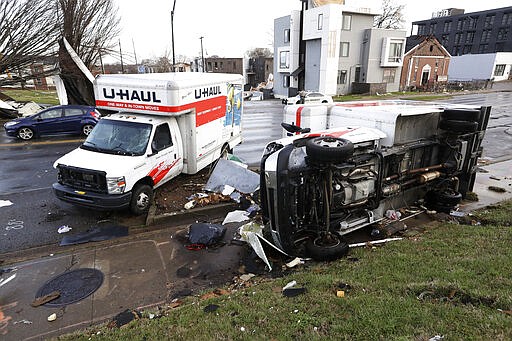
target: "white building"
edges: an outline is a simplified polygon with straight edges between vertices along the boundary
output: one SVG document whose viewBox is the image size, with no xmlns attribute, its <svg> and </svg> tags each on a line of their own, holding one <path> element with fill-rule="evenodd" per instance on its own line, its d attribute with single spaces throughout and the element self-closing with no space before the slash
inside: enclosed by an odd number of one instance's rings
<svg viewBox="0 0 512 341">
<path fill-rule="evenodd" d="M 512 78 L 512 52 L 495 52 L 497 53 L 479 54 L 469 54 L 457 56 L 452 56 L 448 72 L 448 79 L 451 81 L 461 81 L 484 80 L 494 79 L 494 81 L 498 81 L 507 80 Z"/>
<path fill-rule="evenodd" d="M 373 28 L 374 17 L 379 14 L 368 8 L 355 9 L 342 4 L 334 4 L 316 5 L 314 0 L 304 1 L 302 11 L 292 11 L 290 15 L 275 19 L 274 24 L 274 72 L 275 76 L 274 93 L 276 97 L 294 96 L 300 90 L 318 91 L 330 95 L 345 94 L 355 92 L 385 92 L 398 91 L 403 57 L 405 50 L 406 31 L 378 29 Z"/>
</svg>

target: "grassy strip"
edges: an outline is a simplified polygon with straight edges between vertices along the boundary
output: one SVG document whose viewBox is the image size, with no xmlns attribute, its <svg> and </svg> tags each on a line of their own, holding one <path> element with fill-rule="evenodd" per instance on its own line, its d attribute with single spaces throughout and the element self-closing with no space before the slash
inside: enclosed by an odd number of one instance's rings
<svg viewBox="0 0 512 341">
<path fill-rule="evenodd" d="M 166 316 L 152 320 L 144 318 L 119 329 L 97 327 L 90 331 L 66 336 L 61 339 L 125 340 L 194 339 L 288 340 L 292 339 L 307 340 L 427 340 L 436 335 L 445 335 L 444 340 L 512 340 L 512 317 L 508 314 L 512 308 L 512 247 L 512 230 L 504 225 L 510 224 L 512 202 L 492 208 L 491 215 L 483 211 L 476 219 L 488 217 L 487 222 L 496 224 L 484 226 L 459 225 L 446 223 L 429 226 L 424 234 L 418 237 L 391 243 L 381 247 L 353 249 L 349 258 L 329 263 L 310 263 L 290 276 L 273 280 L 263 280 L 251 287 L 237 290 L 223 296 L 202 301 L 195 297 L 189 298 L 182 307 L 168 310 Z M 283 297 L 279 289 L 292 279 L 307 288 L 307 293 L 293 298 Z M 219 310 L 207 314 L 202 310 L 209 304 L 218 304 Z M 346 282 L 345 297 L 339 299 L 335 293 Z"/>
<path fill-rule="evenodd" d="M 24 90 L 1 90 L 1 92 L 9 96 L 15 100 L 21 102 L 25 102 L 32 101 L 38 103 L 52 105 L 58 105 L 59 103 L 58 97 L 56 91 Z"/>
<path fill-rule="evenodd" d="M 451 98 L 453 96 L 449 94 L 420 94 L 417 92 L 395 92 L 391 93 L 387 93 L 379 96 L 375 95 L 353 95 L 333 96 L 333 100 L 337 102 L 351 101 L 370 100 L 378 100 L 397 99 L 425 101 L 433 101 L 435 100 Z"/>
</svg>

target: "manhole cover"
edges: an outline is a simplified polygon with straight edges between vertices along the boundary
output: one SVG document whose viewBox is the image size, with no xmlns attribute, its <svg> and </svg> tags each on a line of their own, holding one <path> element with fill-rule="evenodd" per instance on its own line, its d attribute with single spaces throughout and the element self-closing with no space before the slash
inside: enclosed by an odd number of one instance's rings
<svg viewBox="0 0 512 341">
<path fill-rule="evenodd" d="M 57 276 L 50 280 L 39 289 L 35 298 L 44 296 L 56 291 L 60 291 L 60 297 L 45 304 L 45 306 L 54 307 L 58 307 L 68 305 L 79 301 L 87 297 L 93 293 L 102 285 L 104 276 L 102 272 L 96 269 L 88 268 L 79 269 L 70 271 Z"/>
</svg>

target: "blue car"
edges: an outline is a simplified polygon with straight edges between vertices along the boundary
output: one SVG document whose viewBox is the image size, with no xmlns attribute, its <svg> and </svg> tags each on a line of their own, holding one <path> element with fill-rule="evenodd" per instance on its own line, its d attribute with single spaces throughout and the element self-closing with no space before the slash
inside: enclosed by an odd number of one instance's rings
<svg viewBox="0 0 512 341">
<path fill-rule="evenodd" d="M 100 118 L 101 114 L 92 106 L 68 105 L 62 105 L 49 108 L 30 116 L 16 119 L 5 123 L 4 127 L 8 136 L 17 137 L 23 140 L 29 140 L 35 137 L 39 137 L 43 135 L 66 134 L 82 134 L 88 136 Z"/>
</svg>

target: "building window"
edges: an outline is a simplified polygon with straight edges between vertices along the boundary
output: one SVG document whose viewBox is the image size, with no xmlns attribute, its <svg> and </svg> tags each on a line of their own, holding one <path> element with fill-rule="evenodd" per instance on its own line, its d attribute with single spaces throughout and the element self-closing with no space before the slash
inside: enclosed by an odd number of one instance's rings
<svg viewBox="0 0 512 341">
<path fill-rule="evenodd" d="M 220 69 L 223 70 L 223 63 L 221 60 L 220 65 Z"/>
<path fill-rule="evenodd" d="M 285 29 L 284 32 L 284 43 L 289 43 L 290 41 L 290 29 Z"/>
<path fill-rule="evenodd" d="M 318 18 L 317 27 L 318 30 L 322 30 L 323 28 L 323 14 L 318 14 Z"/>
<path fill-rule="evenodd" d="M 486 53 L 488 50 L 488 44 L 480 44 L 479 47 L 479 53 Z"/>
<path fill-rule="evenodd" d="M 350 15 L 346 15 L 344 14 L 342 18 L 342 30 L 346 30 L 349 31 L 351 30 L 351 26 L 352 16 Z"/>
<path fill-rule="evenodd" d="M 471 53 L 472 45 L 465 45 L 463 50 L 463 54 L 467 54 Z"/>
<path fill-rule="evenodd" d="M 396 69 L 394 68 L 385 68 L 383 71 L 383 83 L 394 83 L 395 81 L 395 73 Z"/>
<path fill-rule="evenodd" d="M 467 32 L 466 39 L 466 44 L 470 44 L 473 43 L 474 38 L 475 34 L 475 32 L 473 31 L 469 31 L 471 32 Z"/>
<path fill-rule="evenodd" d="M 212 63 L 211 62 L 207 62 L 207 71 L 210 70 L 212 70 Z"/>
<path fill-rule="evenodd" d="M 233 70 L 236 70 L 236 61 L 233 61 Z"/>
<path fill-rule="evenodd" d="M 437 28 L 437 22 L 434 22 L 430 24 L 429 31 L 430 34 L 434 34 L 436 32 Z"/>
<path fill-rule="evenodd" d="M 340 84 L 346 84 L 347 72 L 347 70 L 339 70 L 338 73 L 338 78 L 337 83 Z"/>
<path fill-rule="evenodd" d="M 486 43 L 489 42 L 491 35 L 491 29 L 487 29 L 489 30 L 483 30 L 482 32 L 481 41 L 482 43 Z"/>
<path fill-rule="evenodd" d="M 463 27 L 464 19 L 458 19 L 457 26 L 457 30 L 460 31 L 464 28 Z"/>
<path fill-rule="evenodd" d="M 403 44 L 402 42 L 391 42 L 390 45 L 389 55 L 388 58 L 388 62 L 398 63 L 401 61 Z"/>
<path fill-rule="evenodd" d="M 451 20 L 449 21 L 445 21 L 444 24 L 444 31 L 442 32 L 449 33 L 451 30 L 452 26 L 452 22 Z"/>
<path fill-rule="evenodd" d="M 506 65 L 504 64 L 499 64 L 495 66 L 494 76 L 503 76 L 504 74 L 505 69 Z"/>
<path fill-rule="evenodd" d="M 462 39 L 462 34 L 461 32 L 457 32 L 455 35 L 454 45 L 455 44 L 460 44 Z"/>
<path fill-rule="evenodd" d="M 459 55 L 460 55 L 461 49 L 461 47 L 459 46 L 454 46 L 452 51 L 452 55 L 456 56 Z"/>
<path fill-rule="evenodd" d="M 492 28 L 493 24 L 494 26 L 495 15 L 493 14 L 491 15 L 487 15 L 485 18 L 484 24 L 484 28 Z"/>
<path fill-rule="evenodd" d="M 508 32 L 509 28 L 507 27 L 505 28 L 500 28 L 497 35 L 497 40 L 507 40 Z"/>
<path fill-rule="evenodd" d="M 349 55 L 349 51 L 350 43 L 348 42 L 341 42 L 340 47 L 340 56 L 343 57 L 348 57 Z"/>
<path fill-rule="evenodd" d="M 441 41 L 442 45 L 447 45 L 449 42 L 449 35 L 447 34 L 443 35 L 442 34 L 442 39 Z"/>
<path fill-rule="evenodd" d="M 279 54 L 280 59 L 279 60 L 279 65 L 280 69 L 289 69 L 290 65 L 289 57 L 290 53 L 289 51 L 281 51 Z"/>
<path fill-rule="evenodd" d="M 289 88 L 290 86 L 290 76 L 288 75 L 284 75 L 283 78 L 283 87 L 285 88 Z"/>
<path fill-rule="evenodd" d="M 470 29 L 475 29 L 477 23 L 478 17 L 474 17 L 470 16 L 467 19 L 466 17 L 467 24 L 467 28 Z"/>
<path fill-rule="evenodd" d="M 216 60 L 214 63 L 214 69 L 217 70 L 218 68 L 218 63 Z"/>
<path fill-rule="evenodd" d="M 503 13 L 501 24 L 501 25 L 505 26 L 506 25 L 511 25 L 512 23 L 512 13 Z"/>
<path fill-rule="evenodd" d="M 418 30 L 417 34 L 420 35 L 424 35 L 425 33 L 425 26 L 423 23 L 422 25 L 418 25 Z"/>
</svg>

